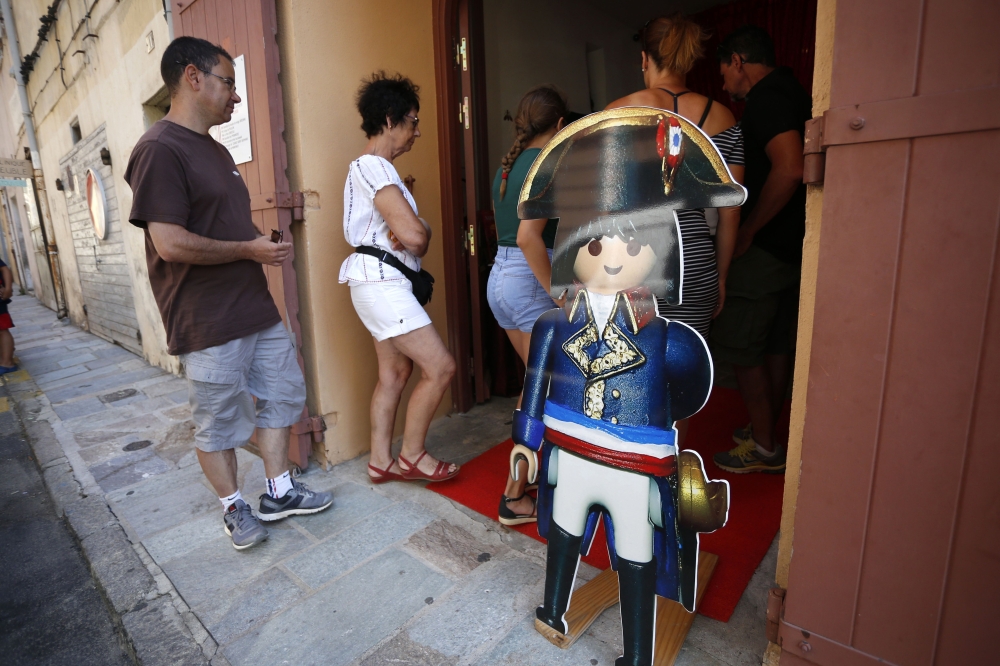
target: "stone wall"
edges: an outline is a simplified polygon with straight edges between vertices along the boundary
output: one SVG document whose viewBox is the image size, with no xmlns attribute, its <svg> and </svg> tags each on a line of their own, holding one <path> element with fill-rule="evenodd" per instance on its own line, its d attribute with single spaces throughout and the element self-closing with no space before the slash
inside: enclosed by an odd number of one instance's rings
<svg viewBox="0 0 1000 666">
<path fill-rule="evenodd" d="M 104 165 L 99 151 L 108 147 L 104 124 L 78 143 L 59 162 L 70 229 L 80 278 L 86 321 L 91 332 L 141 355 L 143 351 L 135 307 L 132 283 L 127 263 L 120 210 L 113 173 L 113 166 L 123 169 L 124 165 Z M 103 183 L 107 204 L 106 234 L 103 239 L 97 237 L 90 215 L 87 199 L 87 176 L 90 169 L 95 171 Z"/>
</svg>

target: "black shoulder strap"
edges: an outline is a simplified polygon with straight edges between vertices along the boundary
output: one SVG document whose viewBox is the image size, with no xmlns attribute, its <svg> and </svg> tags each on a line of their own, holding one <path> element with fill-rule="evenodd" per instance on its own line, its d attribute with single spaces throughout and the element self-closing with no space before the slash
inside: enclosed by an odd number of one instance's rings
<svg viewBox="0 0 1000 666">
<path fill-rule="evenodd" d="M 664 88 L 657 88 L 667 93 L 673 97 L 674 106 L 673 111 L 674 113 L 678 113 L 678 103 L 677 99 L 681 96 L 687 94 L 692 91 L 686 90 L 679 93 L 675 93 L 671 91 Z"/>
<path fill-rule="evenodd" d="M 418 273 L 406 265 L 389 252 L 373 247 L 364 245 L 355 248 L 356 253 L 372 256 L 398 270 L 412 282 Z"/>
<path fill-rule="evenodd" d="M 708 97 L 708 101 L 706 105 L 703 113 L 697 125 L 701 129 L 708 117 L 711 108 L 713 104 L 713 99 Z"/>
</svg>

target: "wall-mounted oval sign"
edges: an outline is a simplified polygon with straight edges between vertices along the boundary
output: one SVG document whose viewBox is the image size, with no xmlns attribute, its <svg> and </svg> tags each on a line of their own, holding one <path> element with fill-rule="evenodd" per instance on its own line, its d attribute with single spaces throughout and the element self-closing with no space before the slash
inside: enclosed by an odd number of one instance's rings
<svg viewBox="0 0 1000 666">
<path fill-rule="evenodd" d="M 90 217 L 96 237 L 101 240 L 105 239 L 107 234 L 107 202 L 104 187 L 100 175 L 91 167 L 87 173 L 86 186 L 86 193 Z"/>
</svg>

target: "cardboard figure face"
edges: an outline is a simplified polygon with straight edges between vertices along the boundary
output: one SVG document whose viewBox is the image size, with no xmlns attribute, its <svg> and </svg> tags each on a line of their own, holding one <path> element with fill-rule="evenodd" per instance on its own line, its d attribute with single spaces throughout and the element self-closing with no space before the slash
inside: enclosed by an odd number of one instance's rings
<svg viewBox="0 0 1000 666">
<path fill-rule="evenodd" d="M 577 279 L 591 291 L 603 294 L 612 294 L 641 286 L 657 263 L 657 256 L 650 245 L 642 245 L 635 237 L 627 242 L 616 236 L 604 236 L 590 242 L 578 250 L 574 268 Z"/>
<path fill-rule="evenodd" d="M 681 297 L 681 250 L 677 225 L 673 212 L 654 209 L 621 216 L 605 217 L 575 225 L 572 217 L 562 218 L 557 231 L 553 256 L 552 295 L 559 297 L 577 282 L 596 292 L 611 294 L 643 285 L 670 302 L 679 302 Z"/>
<path fill-rule="evenodd" d="M 734 181 L 716 147 L 701 130 L 681 116 L 657 108 L 627 107 L 590 114 L 562 129 L 544 148 L 531 169 L 520 194 L 518 212 L 522 219 L 559 218 L 553 257 L 552 295 L 558 297 L 578 281 L 603 291 L 615 287 L 617 291 L 643 285 L 672 305 L 681 302 L 682 253 L 676 210 L 742 205 L 747 191 Z M 604 255 L 627 245 L 635 239 L 653 255 Z M 601 241 L 603 260 L 589 259 L 586 249 L 594 239 Z M 619 275 L 601 274 L 606 264 L 609 268 L 622 267 Z"/>
</svg>

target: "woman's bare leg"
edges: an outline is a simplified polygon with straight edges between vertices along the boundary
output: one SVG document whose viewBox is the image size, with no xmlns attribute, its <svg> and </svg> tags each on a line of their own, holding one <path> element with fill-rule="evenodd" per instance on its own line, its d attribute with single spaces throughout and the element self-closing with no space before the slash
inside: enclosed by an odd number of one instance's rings
<svg viewBox="0 0 1000 666">
<path fill-rule="evenodd" d="M 428 427 L 456 370 L 455 362 L 433 325 L 429 325 L 385 341 L 392 344 L 397 352 L 409 358 L 420 368 L 421 377 L 408 401 L 401 456 L 413 462 L 423 453 Z M 418 464 L 418 468 L 426 474 L 432 474 L 439 461 L 427 454 Z M 450 465 L 448 473 L 455 471 L 458 465 Z"/>
<path fill-rule="evenodd" d="M 391 456 L 391 444 L 397 410 L 402 393 L 412 372 L 413 362 L 398 350 L 390 339 L 382 342 L 375 340 L 375 347 L 378 360 L 379 378 L 372 397 L 370 414 L 371 424 L 371 445 L 370 464 L 380 470 L 388 470 L 399 475 L 400 469 Z"/>
<path fill-rule="evenodd" d="M 509 498 L 521 497 L 522 499 L 507 503 L 508 508 L 520 515 L 530 514 L 533 508 L 532 499 L 528 497 L 522 497 L 525 493 L 525 489 L 527 482 L 527 472 L 528 468 L 527 461 L 518 461 L 518 481 L 508 474 L 504 495 Z M 526 365 L 530 341 L 530 334 L 515 329 L 509 330 L 505 329 L 513 347 L 523 361 Z M 521 397 L 519 396 L 517 408 L 521 407 Z"/>
</svg>

